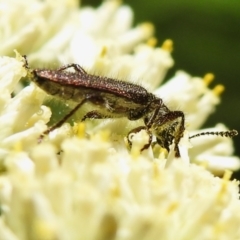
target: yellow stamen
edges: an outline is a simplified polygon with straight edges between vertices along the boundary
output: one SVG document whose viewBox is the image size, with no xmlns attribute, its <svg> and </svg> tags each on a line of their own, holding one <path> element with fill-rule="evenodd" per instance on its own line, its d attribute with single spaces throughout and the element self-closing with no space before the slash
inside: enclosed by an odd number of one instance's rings
<svg viewBox="0 0 240 240">
<path fill-rule="evenodd" d="M 172 52 L 173 50 L 173 41 L 170 39 L 166 39 L 163 43 L 161 47 L 163 49 L 169 52 Z"/>
<path fill-rule="evenodd" d="M 102 141 L 107 142 L 109 141 L 110 133 L 110 131 L 106 130 L 105 131 L 101 131 L 100 133 L 101 139 Z"/>
<path fill-rule="evenodd" d="M 50 224 L 51 223 L 38 219 L 40 220 L 35 220 L 33 223 L 33 232 L 36 237 L 37 235 L 39 239 L 56 239 L 56 232 L 54 226 Z"/>
<path fill-rule="evenodd" d="M 103 142 L 109 142 L 109 140 L 110 132 L 107 130 L 103 130 L 105 131 L 100 131 L 95 134 L 91 135 L 91 140 Z"/>
<path fill-rule="evenodd" d="M 214 74 L 210 73 L 207 73 L 203 78 L 203 80 L 207 87 L 212 81 L 213 81 L 215 77 Z"/>
<path fill-rule="evenodd" d="M 100 57 L 102 58 L 106 56 L 107 52 L 107 50 L 108 50 L 106 46 L 103 46 L 100 53 Z"/>
<path fill-rule="evenodd" d="M 223 223 L 219 222 L 217 223 L 216 223 L 213 229 L 214 236 L 215 238 L 213 239 L 218 239 L 220 234 L 225 231 L 226 225 Z"/>
<path fill-rule="evenodd" d="M 218 96 L 222 94 L 222 93 L 225 89 L 226 88 L 222 85 L 218 85 L 212 90 L 214 94 Z"/>
<path fill-rule="evenodd" d="M 80 138 L 84 138 L 85 136 L 85 124 L 82 122 L 79 123 L 75 125 L 74 125 L 73 129 L 75 133 L 76 131 L 76 135 Z"/>
<path fill-rule="evenodd" d="M 22 142 L 20 141 L 18 141 L 14 144 L 13 149 L 15 152 L 21 152 L 22 150 Z"/>
<path fill-rule="evenodd" d="M 225 170 L 223 178 L 224 181 L 229 181 L 232 175 L 232 171 L 228 170 Z"/>
<path fill-rule="evenodd" d="M 162 160 L 167 158 L 168 153 L 167 149 L 163 148 L 160 149 L 159 157 L 158 158 Z"/>
<path fill-rule="evenodd" d="M 204 169 L 208 169 L 209 166 L 209 162 L 206 160 L 202 160 L 198 165 L 204 168 Z"/>
<path fill-rule="evenodd" d="M 68 0 L 67 2 L 66 0 L 67 7 L 71 8 L 75 8 L 79 7 L 79 2 L 74 0 Z"/>
<path fill-rule="evenodd" d="M 139 146 L 137 146 L 133 144 L 132 148 L 131 149 L 131 156 L 133 160 L 139 159 L 138 158 L 140 155 L 140 151 Z"/>
<path fill-rule="evenodd" d="M 149 22 L 144 22 L 146 23 L 143 23 L 139 25 L 141 29 L 147 33 L 144 34 L 149 35 L 153 35 L 155 28 L 154 30 L 154 25 L 153 24 Z"/>
<path fill-rule="evenodd" d="M 116 5 L 117 7 L 121 5 L 122 4 L 122 0 L 116 0 L 112 1 L 108 1 Z"/>
<path fill-rule="evenodd" d="M 110 188 L 110 192 L 112 197 L 117 198 L 121 196 L 121 192 L 119 184 L 119 183 L 118 179 Z"/>
<path fill-rule="evenodd" d="M 157 44 L 157 39 L 154 37 L 150 37 L 152 38 L 148 39 L 147 44 L 148 46 L 155 47 Z"/>
<path fill-rule="evenodd" d="M 154 179 L 158 179 L 160 175 L 159 168 L 159 164 L 157 162 L 153 162 L 153 177 Z"/>
<path fill-rule="evenodd" d="M 166 211 L 168 215 L 169 214 L 170 214 L 176 210 L 179 204 L 178 202 L 174 202 L 170 204 L 166 210 L 168 211 Z"/>
<path fill-rule="evenodd" d="M 232 172 L 230 170 L 227 170 L 224 172 L 224 176 L 223 176 L 221 188 L 218 194 L 218 197 L 221 198 L 225 193 L 227 189 L 229 183 L 230 177 L 231 179 Z"/>
</svg>

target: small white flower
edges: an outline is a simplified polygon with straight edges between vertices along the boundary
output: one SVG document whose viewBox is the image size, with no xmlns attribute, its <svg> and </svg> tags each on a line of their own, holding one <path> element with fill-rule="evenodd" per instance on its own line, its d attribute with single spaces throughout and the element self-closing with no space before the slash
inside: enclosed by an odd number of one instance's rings
<svg viewBox="0 0 240 240">
<path fill-rule="evenodd" d="M 87 121 L 73 126 L 67 123 L 41 140 L 40 135 L 46 130 L 51 114 L 50 109 L 43 105 L 46 94 L 32 83 L 21 90 L 18 83 L 26 74 L 22 57 L 18 53 L 16 58 L 0 57 L 0 239 L 16 240 L 21 239 L 85 239 L 114 239 L 118 240 L 139 239 L 240 239 L 240 231 L 238 226 L 240 206 L 237 181 L 229 181 L 231 173 L 225 169 L 236 170 L 240 168 L 239 159 L 233 156 L 232 139 L 219 137 L 215 135 L 189 139 L 193 135 L 202 131 L 224 131 L 228 129 L 221 123 L 210 129 L 198 130 L 220 101 L 220 94 L 222 87 L 218 86 L 212 90 L 207 87 L 213 76 L 208 74 L 203 78 L 192 77 L 186 73 L 179 72 L 163 86 L 159 87 L 167 71 L 174 64 L 170 53 L 171 41 L 166 41 L 161 48 L 155 47 L 152 24 L 145 23 L 132 28 L 133 12 L 128 6 L 122 6 L 119 1 L 106 1 L 98 8 L 77 8 L 78 0 L 44 1 L 9 0 L 0 2 L 0 13 L 2 18 L 0 29 L 3 36 L 0 51 L 1 55 L 12 55 L 15 48 L 22 54 L 27 54 L 30 64 L 38 66 L 73 62 L 81 64 L 87 71 L 92 73 L 139 83 L 160 97 L 171 110 L 180 109 L 185 113 L 187 124 L 185 133 L 179 144 L 181 158 L 175 159 L 173 147 L 168 154 L 164 149 L 149 148 L 141 152 L 142 147 L 150 140 L 145 130 L 131 135 L 132 149 L 128 149 L 124 138 L 131 129 L 143 125 L 142 120 L 132 121 L 125 119 Z M 218 174 L 224 174 L 223 179 L 213 176 L 205 167 Z M 26 13 L 18 20 L 15 15 L 20 12 Z M 201 167 L 188 161 L 199 163 Z"/>
</svg>

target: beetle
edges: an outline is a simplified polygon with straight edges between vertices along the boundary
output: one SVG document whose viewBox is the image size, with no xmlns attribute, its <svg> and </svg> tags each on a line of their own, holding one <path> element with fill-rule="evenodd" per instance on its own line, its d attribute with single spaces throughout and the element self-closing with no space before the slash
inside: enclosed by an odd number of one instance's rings
<svg viewBox="0 0 240 240">
<path fill-rule="evenodd" d="M 129 138 L 130 134 L 140 132 L 143 128 L 149 133 L 149 141 L 141 150 L 147 149 L 152 144 L 152 135 L 156 135 L 156 142 L 168 151 L 170 150 L 170 145 L 174 143 L 175 157 L 180 157 L 179 147 L 178 146 L 180 141 L 183 136 L 185 128 L 185 117 L 183 111 L 172 111 L 164 104 L 162 99 L 149 92 L 143 87 L 139 85 L 111 78 L 94 75 L 87 73 L 79 64 L 69 64 L 54 70 L 44 69 L 30 69 L 26 56 L 24 54 L 24 66 L 27 70 L 29 78 L 48 94 L 59 98 L 63 100 L 70 100 L 77 103 L 75 107 L 62 119 L 54 125 L 46 130 L 43 134 L 47 134 L 53 130 L 59 127 L 79 109 L 86 103 L 92 103 L 94 110 L 87 112 L 80 121 L 88 119 L 120 118 L 125 117 L 132 121 L 140 119 L 143 119 L 145 125 L 132 129 L 128 134 L 128 141 L 131 147 L 131 142 Z M 67 71 L 71 68 L 75 71 Z"/>
</svg>

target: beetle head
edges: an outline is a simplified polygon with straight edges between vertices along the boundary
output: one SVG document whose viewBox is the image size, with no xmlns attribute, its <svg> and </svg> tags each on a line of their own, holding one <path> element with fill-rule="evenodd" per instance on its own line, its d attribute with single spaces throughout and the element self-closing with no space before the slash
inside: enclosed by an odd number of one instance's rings
<svg viewBox="0 0 240 240">
<path fill-rule="evenodd" d="M 184 116 L 183 112 L 179 111 L 169 111 L 169 112 L 163 115 L 162 114 L 157 117 L 156 118 L 152 125 L 152 131 L 154 135 L 155 135 L 157 139 L 157 143 L 162 147 L 168 150 L 169 151 L 170 150 L 170 146 L 173 142 L 174 139 L 175 148 L 174 146 L 174 148 L 176 157 L 180 157 L 180 154 L 178 145 L 183 135 L 185 128 L 184 124 L 185 124 Z"/>
</svg>

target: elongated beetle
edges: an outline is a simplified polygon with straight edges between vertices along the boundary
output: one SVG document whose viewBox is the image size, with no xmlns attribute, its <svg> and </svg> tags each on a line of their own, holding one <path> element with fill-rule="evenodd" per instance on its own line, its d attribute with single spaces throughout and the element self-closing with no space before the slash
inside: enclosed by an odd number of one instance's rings
<svg viewBox="0 0 240 240">
<path fill-rule="evenodd" d="M 77 64 L 70 64 L 59 68 L 55 70 L 41 69 L 31 69 L 29 68 L 26 56 L 23 56 L 25 60 L 24 66 L 27 70 L 30 78 L 35 83 L 48 94 L 58 97 L 63 100 L 70 100 L 78 103 L 65 117 L 56 124 L 46 130 L 43 134 L 47 134 L 51 131 L 59 127 L 80 108 L 86 103 L 91 103 L 95 110 L 89 112 L 80 120 L 83 121 L 89 118 L 95 119 L 114 118 L 120 118 L 125 117 L 132 121 L 143 118 L 145 126 L 141 126 L 129 131 L 128 138 L 130 145 L 129 134 L 138 132 L 144 129 L 148 132 L 150 141 L 140 150 L 148 148 L 151 144 L 152 140 L 152 134 L 156 135 L 156 140 L 159 145 L 169 151 L 170 145 L 174 142 L 175 157 L 180 157 L 179 147 L 178 146 L 185 129 L 185 118 L 182 111 L 173 111 L 169 110 L 162 100 L 146 90 L 146 89 L 139 85 L 110 78 L 88 74 L 82 67 Z M 231 131 L 227 131 L 228 136 L 232 137 L 236 135 L 236 130 Z M 66 71 L 70 68 L 74 68 L 74 72 Z"/>
</svg>

